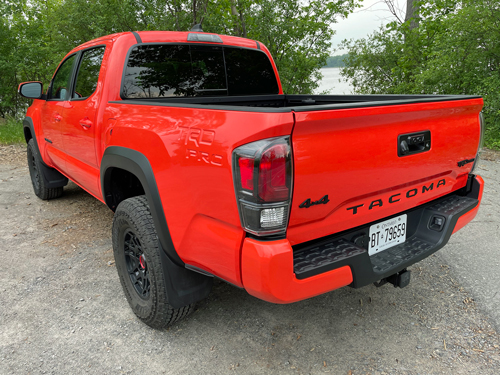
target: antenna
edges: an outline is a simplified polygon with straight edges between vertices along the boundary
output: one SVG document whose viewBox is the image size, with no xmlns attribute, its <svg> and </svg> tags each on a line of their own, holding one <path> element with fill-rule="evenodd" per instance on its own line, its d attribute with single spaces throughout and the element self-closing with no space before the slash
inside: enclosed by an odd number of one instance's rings
<svg viewBox="0 0 500 375">
<path fill-rule="evenodd" d="M 199 24 L 196 24 L 192 27 L 190 31 L 199 32 L 203 32 L 201 23 L 197 23 Z"/>
</svg>

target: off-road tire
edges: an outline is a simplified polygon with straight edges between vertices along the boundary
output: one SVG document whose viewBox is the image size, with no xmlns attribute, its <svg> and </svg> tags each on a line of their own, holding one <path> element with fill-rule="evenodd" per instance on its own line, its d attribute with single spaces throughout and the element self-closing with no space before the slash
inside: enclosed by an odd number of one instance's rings
<svg viewBox="0 0 500 375">
<path fill-rule="evenodd" d="M 136 316 L 146 324 L 153 328 L 162 329 L 188 315 L 193 310 L 193 303 L 175 310 L 169 303 L 166 291 L 164 274 L 160 258 L 160 250 L 157 235 L 147 200 L 145 196 L 138 196 L 121 201 L 115 212 L 112 229 L 112 238 L 115 262 L 120 281 L 129 304 Z M 142 263 L 135 260 L 140 253 L 144 255 L 143 260 L 147 267 L 142 268 Z M 136 272 L 132 271 L 137 263 L 137 265 Z M 143 282 L 137 282 L 139 278 Z M 143 277 L 138 276 L 140 272 Z"/>
<path fill-rule="evenodd" d="M 27 158 L 30 175 L 33 188 L 34 192 L 36 196 L 43 200 L 49 200 L 53 199 L 58 198 L 63 195 L 63 187 L 49 188 L 46 186 L 45 181 L 42 174 L 43 173 L 42 164 L 41 166 L 42 160 L 35 145 L 34 139 L 30 139 L 27 146 Z"/>
</svg>

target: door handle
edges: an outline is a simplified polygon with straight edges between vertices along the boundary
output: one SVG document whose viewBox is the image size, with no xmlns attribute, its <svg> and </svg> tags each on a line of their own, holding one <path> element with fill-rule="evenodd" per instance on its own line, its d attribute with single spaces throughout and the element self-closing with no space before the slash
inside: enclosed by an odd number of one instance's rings
<svg viewBox="0 0 500 375">
<path fill-rule="evenodd" d="M 62 120 L 62 116 L 58 114 L 56 114 L 54 115 L 54 119 L 56 122 L 60 122 Z"/>
<path fill-rule="evenodd" d="M 92 126 L 92 122 L 87 118 L 89 117 L 86 117 L 82 119 L 79 122 L 79 124 L 83 127 L 88 129 L 89 128 Z"/>
</svg>

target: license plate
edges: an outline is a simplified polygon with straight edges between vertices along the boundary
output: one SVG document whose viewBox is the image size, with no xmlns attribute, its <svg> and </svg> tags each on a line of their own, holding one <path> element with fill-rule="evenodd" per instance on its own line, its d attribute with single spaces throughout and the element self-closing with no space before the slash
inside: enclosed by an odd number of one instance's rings
<svg viewBox="0 0 500 375">
<path fill-rule="evenodd" d="M 368 252 L 369 256 L 374 255 L 399 244 L 404 243 L 406 239 L 407 221 L 407 215 L 405 214 L 370 226 L 369 235 L 369 241 Z"/>
</svg>

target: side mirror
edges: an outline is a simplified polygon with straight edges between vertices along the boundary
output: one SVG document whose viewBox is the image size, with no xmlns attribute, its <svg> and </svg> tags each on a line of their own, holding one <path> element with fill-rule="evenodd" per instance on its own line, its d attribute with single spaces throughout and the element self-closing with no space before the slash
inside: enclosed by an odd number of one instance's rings
<svg viewBox="0 0 500 375">
<path fill-rule="evenodd" d="M 42 82 L 36 81 L 32 82 L 24 82 L 19 85 L 18 89 L 18 93 L 22 96 L 31 99 L 41 99 L 43 95 L 43 86 Z"/>
</svg>

